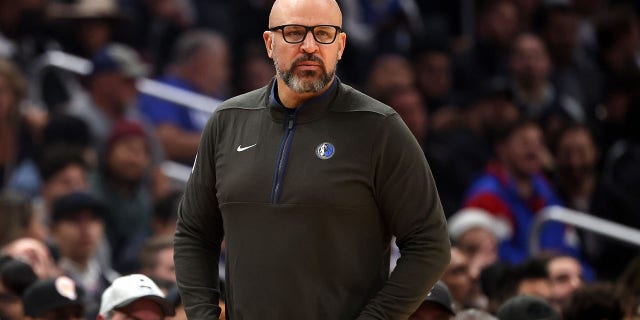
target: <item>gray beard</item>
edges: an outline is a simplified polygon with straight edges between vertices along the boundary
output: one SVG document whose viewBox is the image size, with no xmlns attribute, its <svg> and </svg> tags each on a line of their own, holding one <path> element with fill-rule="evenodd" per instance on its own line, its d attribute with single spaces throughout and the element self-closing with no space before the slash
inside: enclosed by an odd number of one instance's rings
<svg viewBox="0 0 640 320">
<path fill-rule="evenodd" d="M 317 58 L 310 54 L 295 60 L 292 64 L 292 67 L 288 70 L 284 70 L 280 69 L 276 59 L 273 60 L 276 71 L 280 77 L 290 89 L 297 93 L 315 93 L 319 92 L 329 84 L 335 75 L 335 67 L 331 72 L 327 72 L 323 63 Z M 313 61 L 321 63 L 322 73 L 319 79 L 312 80 L 305 80 L 300 78 L 293 70 L 296 65 L 305 61 Z M 306 76 L 311 77 L 316 76 L 317 72 L 312 70 L 302 71 L 302 76 Z"/>
</svg>

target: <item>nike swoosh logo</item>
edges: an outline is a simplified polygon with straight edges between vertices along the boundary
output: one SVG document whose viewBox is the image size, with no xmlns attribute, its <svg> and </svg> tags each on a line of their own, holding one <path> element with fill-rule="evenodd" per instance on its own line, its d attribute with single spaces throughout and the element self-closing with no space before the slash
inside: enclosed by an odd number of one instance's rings
<svg viewBox="0 0 640 320">
<path fill-rule="evenodd" d="M 257 143 L 249 146 L 243 147 L 240 145 L 237 147 L 237 152 L 241 152 L 253 147 L 257 145 Z"/>
</svg>

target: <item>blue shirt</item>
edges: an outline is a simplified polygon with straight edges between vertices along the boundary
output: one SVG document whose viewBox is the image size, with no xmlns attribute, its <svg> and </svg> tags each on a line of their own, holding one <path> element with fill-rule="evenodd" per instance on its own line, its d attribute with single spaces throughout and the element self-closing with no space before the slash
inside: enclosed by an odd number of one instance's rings
<svg viewBox="0 0 640 320">
<path fill-rule="evenodd" d="M 163 124 L 170 124 L 190 132 L 201 132 L 209 117 L 210 113 L 188 108 L 186 106 L 153 96 L 146 94 L 141 94 L 139 100 L 140 111 L 156 126 Z M 159 82 L 195 93 L 202 94 L 198 89 L 184 80 L 173 76 L 165 76 L 157 80 Z"/>
</svg>

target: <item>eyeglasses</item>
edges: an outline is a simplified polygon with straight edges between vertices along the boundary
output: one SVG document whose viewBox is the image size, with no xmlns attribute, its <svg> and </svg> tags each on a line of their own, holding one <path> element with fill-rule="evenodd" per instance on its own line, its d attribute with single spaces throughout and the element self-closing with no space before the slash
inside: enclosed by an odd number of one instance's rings
<svg viewBox="0 0 640 320">
<path fill-rule="evenodd" d="M 338 33 L 343 32 L 339 26 L 327 25 L 307 26 L 290 24 L 291 25 L 283 25 L 270 28 L 269 31 L 274 31 L 281 30 L 285 42 L 293 44 L 300 43 L 304 41 L 309 31 L 311 31 L 316 42 L 323 44 L 330 44 L 334 42 Z"/>
</svg>

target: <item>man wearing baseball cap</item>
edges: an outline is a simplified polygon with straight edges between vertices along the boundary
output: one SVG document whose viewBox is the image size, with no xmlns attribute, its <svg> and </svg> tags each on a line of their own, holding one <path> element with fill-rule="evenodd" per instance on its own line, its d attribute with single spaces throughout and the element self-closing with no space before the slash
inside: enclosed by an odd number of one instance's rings
<svg viewBox="0 0 640 320">
<path fill-rule="evenodd" d="M 176 313 L 173 308 L 157 285 L 149 277 L 139 274 L 131 274 L 133 275 L 124 276 L 117 278 L 103 293 L 99 313 L 97 320 L 110 320 L 133 319 L 155 320 L 164 319 L 168 316 L 172 316 Z"/>
<path fill-rule="evenodd" d="M 410 316 L 409 320 L 450 320 L 455 316 L 455 312 L 453 308 L 453 302 L 450 291 L 442 281 L 438 281 L 424 299 L 422 303 L 414 313 Z"/>
<path fill-rule="evenodd" d="M 84 318 L 84 307 L 82 301 L 82 290 L 76 286 L 75 282 L 71 278 L 64 276 L 60 277 L 37 281 L 26 289 L 23 296 L 23 302 L 25 317 L 28 320 L 47 320 L 51 319 L 62 320 L 80 320 Z"/>
</svg>

